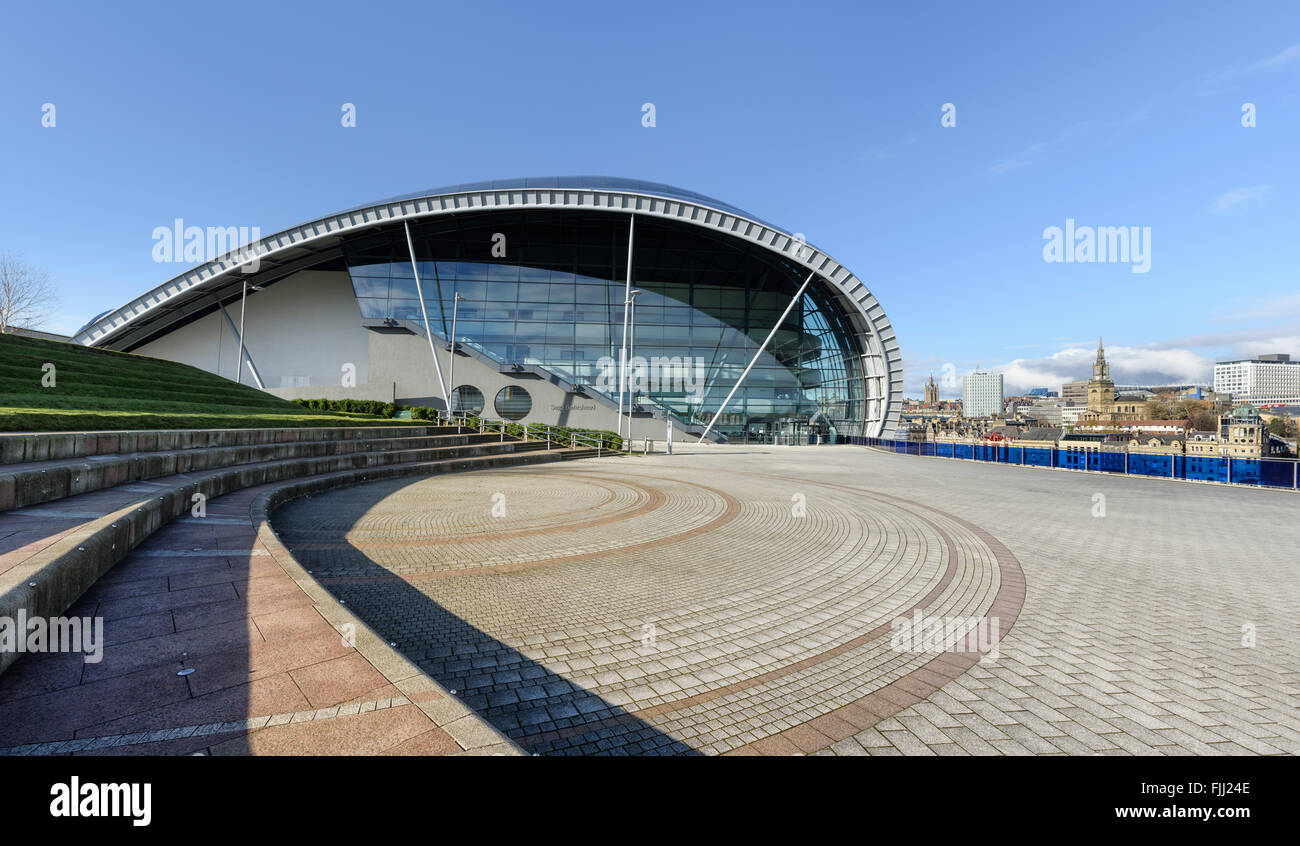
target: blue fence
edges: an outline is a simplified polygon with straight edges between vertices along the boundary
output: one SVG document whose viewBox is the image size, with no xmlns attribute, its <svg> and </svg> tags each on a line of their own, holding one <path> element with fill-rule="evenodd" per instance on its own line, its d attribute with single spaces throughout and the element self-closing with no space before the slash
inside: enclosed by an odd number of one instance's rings
<svg viewBox="0 0 1300 846">
<path fill-rule="evenodd" d="M 1251 459 L 1204 456 L 1159 455 L 1111 451 L 1021 447 L 1009 445 L 927 442 L 849 436 L 841 440 L 846 443 L 881 448 L 904 454 L 954 458 L 999 463 L 1145 476 L 1207 481 L 1289 489 L 1297 489 L 1297 461 L 1293 459 Z"/>
</svg>

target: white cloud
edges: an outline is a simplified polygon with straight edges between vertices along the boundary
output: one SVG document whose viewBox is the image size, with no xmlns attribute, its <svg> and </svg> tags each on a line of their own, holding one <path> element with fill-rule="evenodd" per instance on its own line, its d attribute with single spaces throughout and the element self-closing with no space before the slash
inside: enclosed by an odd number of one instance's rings
<svg viewBox="0 0 1300 846">
<path fill-rule="evenodd" d="M 1276 297 L 1241 301 L 1240 310 L 1210 317 L 1211 321 L 1272 320 L 1300 313 L 1300 292 Z"/>
<path fill-rule="evenodd" d="M 1110 366 L 1112 379 L 1119 384 L 1184 384 L 1208 382 L 1212 376 L 1214 359 L 1187 349 L 1157 349 L 1149 347 L 1131 347 L 1114 345 L 1106 348 L 1106 356 Z M 1095 347 L 1069 347 L 1049 356 L 1033 359 L 1017 359 L 993 370 L 1004 373 L 1004 388 L 1009 395 L 1020 393 L 1035 387 L 1046 387 L 1056 390 L 1065 382 L 1089 378 L 1096 354 Z"/>
<path fill-rule="evenodd" d="M 1271 70 L 1283 67 L 1300 58 L 1300 42 L 1288 47 L 1271 57 L 1261 60 L 1252 67 L 1257 70 Z"/>
<path fill-rule="evenodd" d="M 1004 172 L 1022 167 L 1032 162 L 1044 150 L 1050 146 L 1050 142 L 1041 142 L 1032 145 L 1017 153 L 993 164 L 989 168 L 994 172 Z"/>
<path fill-rule="evenodd" d="M 1287 353 L 1300 360 L 1300 329 L 1272 327 L 1270 328 L 1202 336 L 1140 346 L 1107 345 L 1105 350 L 1113 381 L 1119 384 L 1142 385 L 1212 384 L 1214 362 L 1251 357 L 1267 353 Z M 1095 347 L 1072 346 L 1048 356 L 1015 360 L 989 370 L 1004 373 L 1004 389 L 1008 395 L 1020 394 L 1033 387 L 1047 387 L 1056 391 L 1066 382 L 1090 378 L 1096 352 Z"/>
<path fill-rule="evenodd" d="M 1250 65 L 1231 68 L 1211 77 L 1209 81 L 1212 83 L 1221 82 L 1235 78 L 1254 74 L 1266 71 L 1272 71 L 1281 69 L 1300 59 L 1300 42 L 1285 48 L 1273 55 L 1257 61 Z"/>
<path fill-rule="evenodd" d="M 1221 195 L 1215 200 L 1212 211 L 1216 213 L 1222 213 L 1246 205 L 1262 202 L 1271 188 L 1267 185 L 1238 188 L 1228 191 Z"/>
</svg>

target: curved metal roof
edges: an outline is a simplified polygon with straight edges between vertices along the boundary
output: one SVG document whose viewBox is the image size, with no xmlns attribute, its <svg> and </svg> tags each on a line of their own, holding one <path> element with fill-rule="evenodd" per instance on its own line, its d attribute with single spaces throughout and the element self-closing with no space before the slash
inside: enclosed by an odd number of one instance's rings
<svg viewBox="0 0 1300 846">
<path fill-rule="evenodd" d="M 468 182 L 400 195 L 371 203 L 348 208 L 343 212 L 350 212 L 378 205 L 425 197 L 485 191 L 536 189 L 596 189 L 620 191 L 676 199 L 729 212 L 765 225 L 788 235 L 795 233 L 764 220 L 744 210 L 710 196 L 662 183 L 619 177 L 585 175 L 587 176 L 570 176 L 526 177 Z"/>
<path fill-rule="evenodd" d="M 74 338 L 92 325 L 96 323 L 106 316 L 111 313 L 111 309 L 99 313 L 76 330 L 73 334 Z"/>
<path fill-rule="evenodd" d="M 266 237 L 186 271 L 123 306 L 97 317 L 74 334 L 74 343 L 130 351 L 238 297 L 245 283 L 266 285 L 305 269 L 341 258 L 344 237 L 406 221 L 472 212 L 542 209 L 564 209 L 644 216 L 709 229 L 765 248 L 812 272 L 822 285 L 842 303 L 863 340 L 868 403 L 881 403 L 881 410 L 869 418 L 870 435 L 894 430 L 902 405 L 902 358 L 893 329 L 875 296 L 850 270 L 794 233 L 765 222 L 736 207 L 707 196 L 658 183 L 612 177 L 580 176 L 576 177 L 542 177 L 474 182 L 410 194 L 329 215 Z"/>
</svg>

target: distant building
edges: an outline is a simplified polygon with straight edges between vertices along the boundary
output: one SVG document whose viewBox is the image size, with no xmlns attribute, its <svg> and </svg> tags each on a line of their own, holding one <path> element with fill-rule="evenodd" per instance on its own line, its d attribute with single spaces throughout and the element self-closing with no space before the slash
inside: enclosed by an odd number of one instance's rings
<svg viewBox="0 0 1300 846">
<path fill-rule="evenodd" d="M 1284 448 L 1280 439 L 1270 437 L 1267 427 L 1256 408 L 1248 404 L 1235 409 L 1229 414 L 1221 417 L 1217 432 L 1193 432 L 1187 437 L 1186 450 L 1187 455 L 1207 455 L 1238 458 L 1258 458 L 1281 454 Z"/>
<path fill-rule="evenodd" d="M 1133 434 L 1129 441 L 1129 453 L 1183 455 L 1186 434 L 1168 434 L 1144 433 L 1142 434 Z"/>
<path fill-rule="evenodd" d="M 1063 400 L 1081 405 L 1086 405 L 1087 400 L 1088 380 L 1077 380 L 1079 381 L 1069 382 L 1062 385 L 1061 396 Z"/>
<path fill-rule="evenodd" d="M 924 389 L 924 405 L 938 408 L 940 400 L 939 393 L 939 388 L 933 377 L 932 373 Z"/>
<path fill-rule="evenodd" d="M 1146 416 L 1148 400 L 1156 396 L 1148 391 L 1133 393 L 1119 393 L 1110 377 L 1109 366 L 1105 358 L 1103 343 L 1099 340 L 1097 355 L 1093 368 L 1093 377 L 1086 383 L 1087 409 L 1078 419 L 1083 422 L 1110 422 L 1122 420 L 1139 420 Z"/>
<path fill-rule="evenodd" d="M 1052 391 L 1045 387 L 1039 387 L 1033 388 L 1026 392 L 1026 396 L 1037 397 L 1057 397 L 1058 395 L 1057 391 Z"/>
<path fill-rule="evenodd" d="M 1214 373 L 1214 391 L 1231 394 L 1234 400 L 1260 404 L 1286 404 L 1300 402 L 1300 361 L 1291 361 L 1289 354 L 1260 355 L 1256 359 L 1239 360 L 1216 363 Z"/>
<path fill-rule="evenodd" d="M 1145 434 L 1184 435 L 1188 427 L 1187 420 L 1128 420 L 1105 423 L 1084 423 L 1079 426 L 1080 430 L 1089 431 L 1115 431 L 1134 434 Z"/>
<path fill-rule="evenodd" d="M 29 328 L 10 326 L 7 331 L 11 334 L 27 337 L 49 340 L 67 342 L 71 341 L 71 337 L 65 335 Z"/>
<path fill-rule="evenodd" d="M 1001 415 L 1003 411 L 1003 374 L 974 371 L 965 375 L 963 385 L 963 412 L 965 417 L 988 417 Z"/>
</svg>

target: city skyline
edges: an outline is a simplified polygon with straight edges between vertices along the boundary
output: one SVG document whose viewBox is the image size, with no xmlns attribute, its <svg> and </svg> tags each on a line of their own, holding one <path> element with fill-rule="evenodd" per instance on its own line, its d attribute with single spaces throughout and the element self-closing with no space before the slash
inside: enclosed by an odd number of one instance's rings
<svg viewBox="0 0 1300 846">
<path fill-rule="evenodd" d="M 1234 344 L 1231 349 L 1250 349 L 1251 353 L 1229 356 L 1200 354 L 1189 349 L 1155 345 L 1133 347 L 1106 343 L 1105 348 L 1117 384 L 1163 386 L 1196 385 L 1213 386 L 1215 365 L 1227 361 L 1249 359 L 1278 353 L 1294 356 L 1285 337 L 1271 344 L 1267 341 Z M 925 381 L 933 374 L 943 399 L 961 399 L 962 377 L 971 372 L 1001 373 L 1005 378 L 1005 396 L 1020 396 L 1035 388 L 1059 389 L 1065 383 L 1087 379 L 1096 351 L 1096 343 L 1081 342 L 1052 355 L 1033 360 L 1017 359 L 1005 365 L 985 367 L 977 363 L 965 370 L 950 368 L 956 381 L 942 379 L 943 367 L 920 374 L 919 383 L 911 369 L 906 372 L 904 395 L 909 398 L 923 395 Z"/>
</svg>

